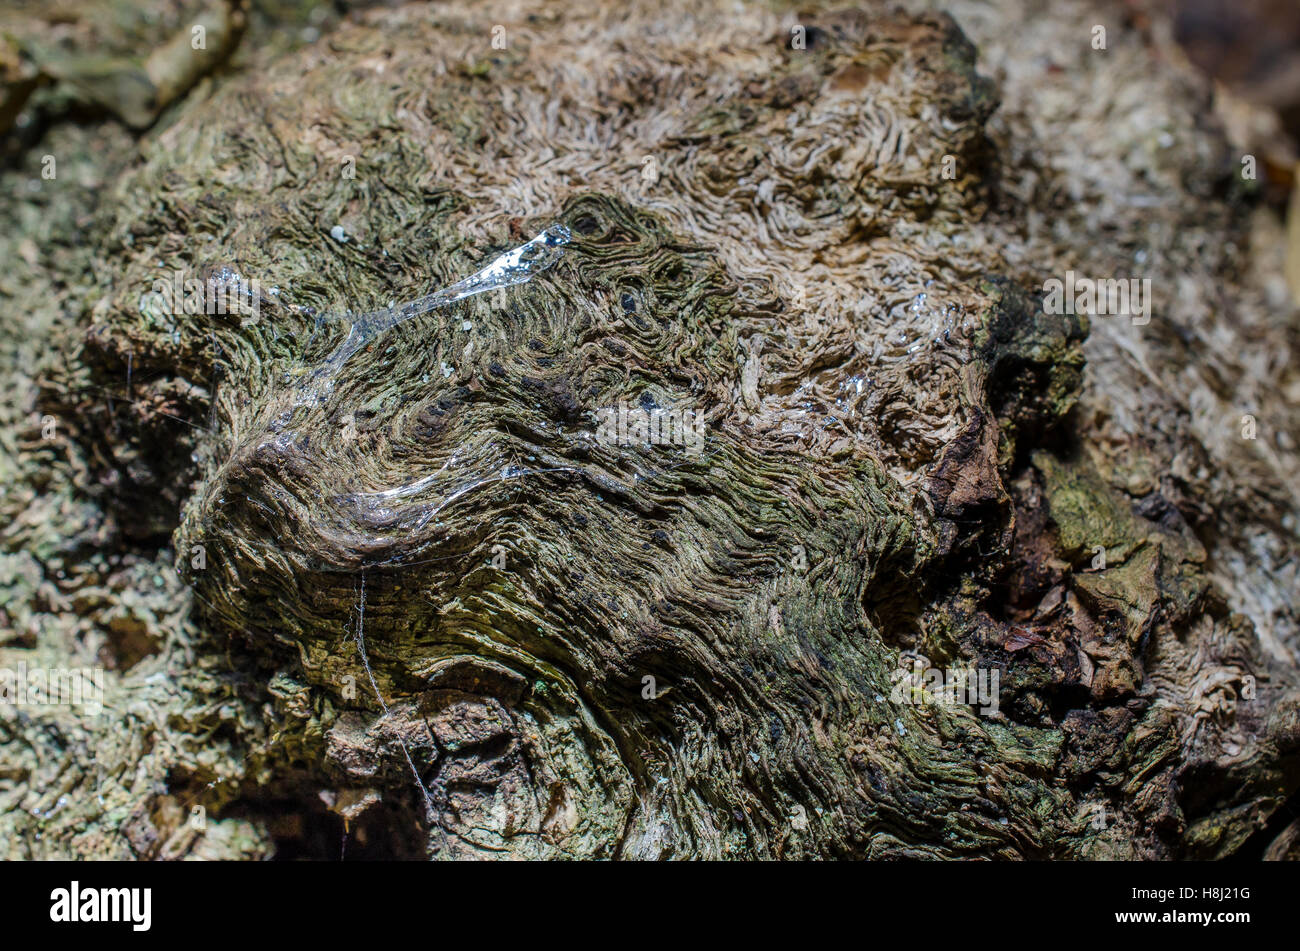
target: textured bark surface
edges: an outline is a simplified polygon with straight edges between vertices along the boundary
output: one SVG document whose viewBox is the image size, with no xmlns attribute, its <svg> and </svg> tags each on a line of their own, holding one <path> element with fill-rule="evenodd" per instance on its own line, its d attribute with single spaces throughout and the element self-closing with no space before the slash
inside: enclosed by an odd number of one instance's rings
<svg viewBox="0 0 1300 951">
<path fill-rule="evenodd" d="M 305 48 L 240 51 L 232 69 L 150 133 L 85 218 L 54 219 L 43 332 L 64 345 L 28 421 L 52 412 L 73 434 L 23 473 L 5 508 L 83 504 L 89 528 L 39 544 L 35 523 L 6 532 L 15 621 L 64 561 L 79 564 L 59 596 L 101 636 L 114 667 L 109 710 L 97 720 L 39 724 L 7 717 L 4 825 L 10 855 L 250 855 L 310 849 L 343 816 L 362 853 L 419 857 L 1219 857 L 1238 851 L 1300 785 L 1300 689 L 1296 668 L 1296 328 L 1267 236 L 1278 228 L 1233 179 L 1239 159 L 1204 113 L 1207 91 L 1153 32 L 1114 22 L 1108 51 L 1088 46 L 1096 11 L 1065 5 L 1048 20 L 1009 2 L 946 14 L 869 7 L 804 14 L 692 4 L 607 12 L 580 1 L 485 11 L 459 3 L 365 11 Z M 410 320 L 373 341 L 316 391 L 303 384 L 347 331 L 346 317 L 444 287 L 558 221 L 574 233 L 559 264 L 526 284 Z M 1152 322 L 1045 314 L 1037 287 L 1066 273 L 1153 279 Z M 271 286 L 258 319 L 167 312 L 152 289 L 158 275 L 226 267 Z M 999 671 L 1000 709 L 898 702 L 895 672 L 915 654 L 940 667 Z M 700 412 L 708 422 L 703 453 L 597 439 L 597 413 L 621 405 Z M 35 621 L 4 657 L 93 650 L 88 630 L 67 644 Z M 124 568 L 95 567 L 94 550 L 130 553 Z M 201 835 L 184 822 L 196 803 L 212 817 Z M 1256 417 L 1260 438 L 1241 439 L 1241 415 Z"/>
</svg>

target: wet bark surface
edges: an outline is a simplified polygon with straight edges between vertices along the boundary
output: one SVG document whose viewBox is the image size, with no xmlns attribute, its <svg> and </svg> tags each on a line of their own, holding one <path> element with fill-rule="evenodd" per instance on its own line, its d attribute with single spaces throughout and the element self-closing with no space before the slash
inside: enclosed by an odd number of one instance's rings
<svg viewBox="0 0 1300 951">
<path fill-rule="evenodd" d="M 1278 296 L 1266 214 L 1234 178 L 1239 158 L 1204 112 L 1205 82 L 1156 51 L 1162 36 L 1115 21 L 1110 50 L 1089 48 L 1093 8 L 1065 6 L 1021 40 L 1067 58 L 1048 69 L 998 36 L 1018 5 L 955 11 L 677 7 L 612 11 L 572 2 L 521 7 L 504 24 L 470 4 L 359 11 L 312 43 L 250 45 L 267 10 L 256 9 L 239 51 L 138 141 L 105 126 L 42 132 L 69 151 L 115 141 L 113 173 L 52 212 L 29 287 L 7 292 L 52 347 L 10 419 L 33 428 L 4 458 L 18 477 L 5 498 L 10 658 L 105 658 L 111 702 L 98 718 L 5 716 L 2 785 L 11 855 L 334 857 L 345 833 L 353 855 L 415 857 L 852 857 L 1215 858 L 1262 847 L 1282 829 L 1267 824 L 1300 783 L 1300 687 L 1297 683 L 1294 310 Z M 356 314 L 428 295 L 558 224 L 572 235 L 555 264 L 521 283 L 404 320 L 332 364 Z M 1151 321 L 1048 312 L 1041 288 L 1070 269 L 1095 277 L 1151 277 Z M 257 281 L 256 314 L 188 312 L 166 290 L 172 275 Z M 955 702 L 900 675 L 917 668 L 996 674 L 996 697 Z M 699 420 L 699 439 L 644 439 L 635 420 Z M 1131 90 L 1138 78 L 1164 118 L 1154 126 Z M 38 438 L 45 416 L 65 435 Z"/>
</svg>

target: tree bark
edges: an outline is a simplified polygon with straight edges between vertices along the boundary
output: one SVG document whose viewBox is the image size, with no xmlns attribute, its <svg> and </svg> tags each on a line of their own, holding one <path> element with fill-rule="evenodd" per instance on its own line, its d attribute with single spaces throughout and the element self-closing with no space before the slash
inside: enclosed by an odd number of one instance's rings
<svg viewBox="0 0 1300 951">
<path fill-rule="evenodd" d="M 982 76 L 973 43 L 949 15 L 869 7 L 804 15 L 695 5 L 611 11 L 580 2 L 531 5 L 510 23 L 459 3 L 366 11 L 301 51 L 263 53 L 188 102 L 104 195 L 85 234 L 100 286 L 77 297 L 81 347 L 47 386 L 41 406 L 70 423 L 107 520 L 105 544 L 161 551 L 192 593 L 191 612 L 113 677 L 121 704 L 80 735 L 121 736 L 145 719 L 170 751 L 114 739 L 98 764 L 108 804 L 66 807 L 99 831 L 90 841 L 49 816 L 62 854 L 215 855 L 301 849 L 341 821 L 368 854 L 435 857 L 770 858 L 847 857 L 1217 858 L 1238 852 L 1300 784 L 1295 573 L 1296 378 L 1270 351 L 1295 345 L 1296 325 L 1259 290 L 1273 257 L 1238 260 L 1261 225 L 1232 183 L 1238 157 L 1198 115 L 1203 82 L 1117 29 L 1106 52 L 1088 48 L 1088 10 L 1069 7 L 1036 35 L 1060 38 L 1072 89 L 1048 88 L 973 9 L 974 32 L 994 45 L 1001 76 Z M 339 367 L 328 361 L 360 314 L 446 287 L 556 224 L 573 235 L 556 264 L 521 284 L 416 316 L 372 337 Z M 1151 278 L 1150 319 L 1052 312 L 1043 283 L 1070 270 L 1091 278 Z M 189 313 L 158 275 L 255 281 L 256 313 Z M 1116 76 L 1145 78 L 1168 118 L 1162 145 Z M 36 752 L 11 774 L 20 802 L 41 774 Z M 944 695 L 945 675 L 968 672 L 977 692 Z M 154 786 L 110 789 L 145 762 Z M 11 745 L 46 743 L 18 723 Z M 3 820 L 27 837 L 40 819 Z"/>
</svg>

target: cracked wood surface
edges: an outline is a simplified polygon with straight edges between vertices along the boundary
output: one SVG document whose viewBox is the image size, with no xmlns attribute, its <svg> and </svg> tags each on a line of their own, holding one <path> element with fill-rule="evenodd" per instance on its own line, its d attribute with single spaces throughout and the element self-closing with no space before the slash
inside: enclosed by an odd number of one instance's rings
<svg viewBox="0 0 1300 951">
<path fill-rule="evenodd" d="M 333 811 L 383 854 L 438 857 L 1218 857 L 1236 852 L 1299 784 L 1294 552 L 1295 401 L 1252 398 L 1252 387 L 1295 388 L 1294 370 L 1268 356 L 1296 332 L 1224 244 L 1246 245 L 1257 226 L 1243 200 L 1220 187 L 1235 163 L 1221 134 L 1198 120 L 1196 79 L 1124 37 L 1105 66 L 1071 61 L 1073 112 L 992 29 L 1017 17 L 1017 3 L 945 13 L 827 8 L 805 17 L 804 49 L 791 48 L 793 15 L 768 6 L 646 5 L 615 13 L 581 2 L 512 7 L 505 50 L 490 47 L 494 14 L 456 3 L 361 12 L 312 46 L 255 56 L 156 130 L 96 208 L 85 254 L 114 266 L 77 294 L 67 360 L 46 387 L 45 405 L 70 420 L 115 543 L 172 544 L 194 603 L 183 627 L 113 682 L 120 704 L 74 744 L 147 716 L 173 751 L 113 743 L 99 768 L 154 770 L 154 785 L 109 796 L 90 836 L 70 832 L 73 819 L 6 817 L 14 831 L 51 830 L 31 854 L 253 853 L 278 838 L 276 813 Z M 355 353 L 314 400 L 297 385 L 347 333 L 316 314 L 377 309 L 451 283 L 556 222 L 573 232 L 562 260 L 527 284 L 403 322 Z M 1044 313 L 1038 287 L 1069 268 L 1095 275 L 1152 274 L 1158 305 L 1150 324 Z M 157 273 L 225 267 L 279 289 L 257 319 L 164 312 L 149 292 Z M 699 412 L 707 424 L 702 452 L 597 439 L 596 414 L 617 405 Z M 999 671 L 999 708 L 897 702 L 897 671 L 916 656 L 937 667 Z M 1130 167 L 1152 130 L 1118 78 L 1136 75 L 1159 93 L 1175 144 Z M 29 733 L 11 778 L 17 802 L 35 801 L 44 740 Z M 1027 26 L 1044 46 L 1088 20 L 1085 7 Z M 201 846 L 183 823 L 196 801 L 214 817 Z M 133 392 L 112 408 L 90 388 L 117 387 L 130 365 Z M 1237 436 L 1243 405 L 1261 418 L 1264 445 Z M 99 781 L 84 766 L 63 767 L 69 789 Z M 1154 207 L 1131 199 L 1146 188 L 1168 199 Z"/>
</svg>

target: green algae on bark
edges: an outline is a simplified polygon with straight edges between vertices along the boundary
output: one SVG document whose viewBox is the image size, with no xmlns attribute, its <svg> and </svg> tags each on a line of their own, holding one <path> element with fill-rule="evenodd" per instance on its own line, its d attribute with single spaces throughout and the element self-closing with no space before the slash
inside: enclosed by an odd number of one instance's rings
<svg viewBox="0 0 1300 951">
<path fill-rule="evenodd" d="M 119 0 L 92 0 L 76 4 L 40 3 L 21 6 L 0 14 L 0 132 L 6 132 L 33 92 L 43 84 L 63 84 L 70 99 L 106 110 L 134 128 L 149 127 L 165 108 L 228 59 L 238 43 L 247 19 L 243 0 L 152 0 L 144 4 L 124 3 Z"/>
</svg>

